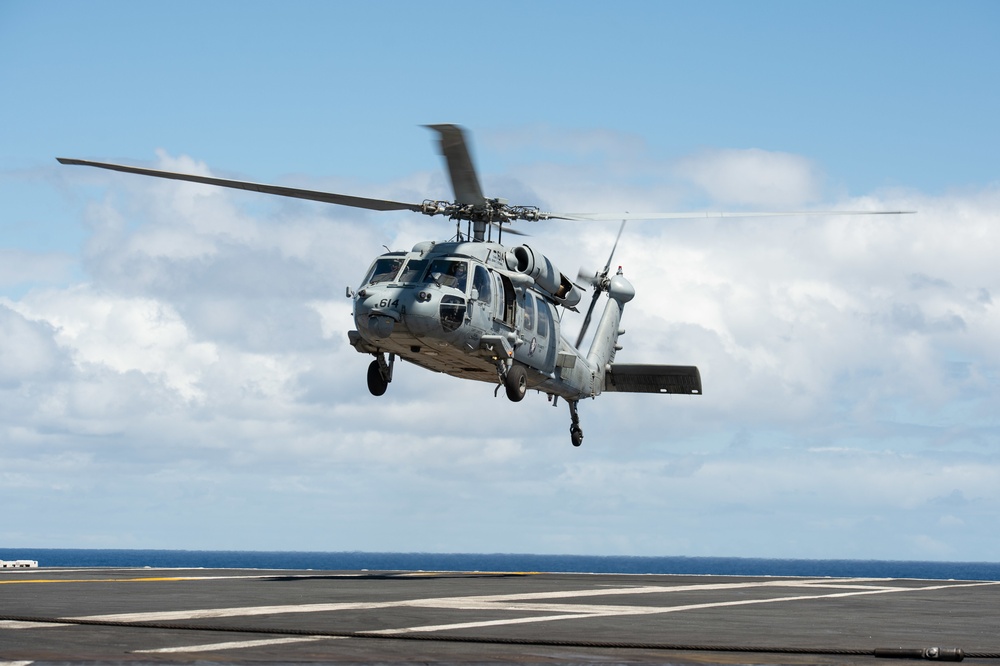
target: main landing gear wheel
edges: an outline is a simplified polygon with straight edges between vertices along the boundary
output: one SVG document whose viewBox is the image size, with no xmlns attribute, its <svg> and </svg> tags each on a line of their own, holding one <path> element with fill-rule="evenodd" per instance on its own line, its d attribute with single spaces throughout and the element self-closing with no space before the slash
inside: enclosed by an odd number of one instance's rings
<svg viewBox="0 0 1000 666">
<path fill-rule="evenodd" d="M 579 418 L 577 410 L 577 401 L 573 400 L 568 401 L 571 417 L 571 427 L 570 425 L 571 441 L 573 446 L 577 447 L 581 446 L 583 439 L 583 431 L 579 424 Z"/>
<path fill-rule="evenodd" d="M 512 402 L 519 402 L 524 398 L 527 388 L 527 373 L 524 367 L 519 365 L 512 365 L 507 372 L 504 378 L 504 383 L 507 395 Z"/>
<path fill-rule="evenodd" d="M 381 370 L 379 361 L 376 358 L 369 366 L 367 374 L 367 382 L 370 393 L 374 396 L 381 396 L 386 392 L 388 385 L 388 381 L 384 378 Z"/>
</svg>

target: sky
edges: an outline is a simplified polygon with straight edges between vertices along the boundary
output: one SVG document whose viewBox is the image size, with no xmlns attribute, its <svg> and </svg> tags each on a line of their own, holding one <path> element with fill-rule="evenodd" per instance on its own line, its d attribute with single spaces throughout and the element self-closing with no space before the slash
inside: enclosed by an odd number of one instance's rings
<svg viewBox="0 0 1000 666">
<path fill-rule="evenodd" d="M 979 561 L 1000 560 L 1000 228 L 1000 45 L 996 2 L 392 2 L 77 2 L 0 0 L 0 488 L 0 547 L 596 554 Z M 698 365 L 704 396 L 610 394 L 580 403 L 584 446 L 570 446 L 568 410 L 533 392 L 515 405 L 487 384 L 465 382 L 402 363 L 382 398 L 366 391 L 367 358 L 348 345 L 352 303 L 345 296 L 380 252 L 451 235 L 448 223 L 405 212 L 380 213 L 56 164 L 56 156 L 104 160 L 402 201 L 451 197 L 428 123 L 466 126 L 486 194 L 558 212 L 916 210 L 909 216 L 818 216 L 629 222 L 614 257 L 638 292 L 624 312 L 621 362 Z M 528 241 L 568 274 L 606 262 L 618 224 L 554 221 L 527 225 Z M 566 312 L 563 329 L 574 340 L 582 317 Z"/>
</svg>

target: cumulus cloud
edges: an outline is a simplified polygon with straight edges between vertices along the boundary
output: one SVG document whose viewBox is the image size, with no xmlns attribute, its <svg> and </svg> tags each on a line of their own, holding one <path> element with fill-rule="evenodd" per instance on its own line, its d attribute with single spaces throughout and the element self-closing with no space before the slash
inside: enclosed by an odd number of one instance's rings
<svg viewBox="0 0 1000 666">
<path fill-rule="evenodd" d="M 96 293 L 81 285 L 67 290 L 35 293 L 20 309 L 23 315 L 53 328 L 55 343 L 70 351 L 77 365 L 99 365 L 121 373 L 134 370 L 146 375 L 160 377 L 163 384 L 188 399 L 198 394 L 197 384 L 201 369 L 217 361 L 218 353 L 213 343 L 193 341 L 184 322 L 170 305 L 150 298 L 123 298 L 114 294 Z"/>
<path fill-rule="evenodd" d="M 726 205 L 788 208 L 810 203 L 818 199 L 822 191 L 822 176 L 817 166 L 808 159 L 798 155 L 755 149 L 716 149 L 705 151 L 679 160 L 675 167 L 677 176 L 689 181 L 706 192 L 714 201 Z"/>
<path fill-rule="evenodd" d="M 933 196 L 907 191 L 875 192 L 822 207 L 919 210 L 916 216 L 694 220 L 629 223 L 615 258 L 638 291 L 625 313 L 620 361 L 695 364 L 702 369 L 704 397 L 610 395 L 580 404 L 587 441 L 579 451 L 568 444 L 568 410 L 533 395 L 514 405 L 486 384 L 468 384 L 399 362 L 387 396 L 369 397 L 364 378 L 368 360 L 346 344 L 352 317 L 343 287 L 355 285 L 375 254 L 452 233 L 432 220 L 277 200 L 203 186 L 111 174 L 104 194 L 79 213 L 90 234 L 81 259 L 87 279 L 0 300 L 0 391 L 4 398 L 2 489 L 47 489 L 90 509 L 126 501 L 169 522 L 171 541 L 130 525 L 128 511 L 99 525 L 78 514 L 72 543 L 125 543 L 139 546 L 576 552 L 976 558 L 997 545 L 982 535 L 950 551 L 926 525 L 968 538 L 998 506 L 995 410 L 998 403 L 998 237 L 991 224 L 1000 209 L 1000 194 L 992 188 Z M 821 170 L 804 157 L 759 151 L 723 150 L 658 161 L 630 138 L 618 152 L 612 134 L 582 144 L 594 160 L 578 167 L 546 160 L 482 178 L 560 210 L 659 210 L 684 201 L 692 182 L 718 205 L 777 207 L 815 203 L 822 192 Z M 554 222 L 532 226 L 530 241 L 571 276 L 579 265 L 604 265 L 618 225 Z M 444 182 L 423 173 L 357 193 L 409 201 Z M 30 545 L 56 537 L 23 523 L 0 528 L 0 536 Z M 203 519 L 186 526 L 166 517 L 164 506 L 189 509 L 204 504 Z M 163 153 L 157 167 L 209 173 L 207 165 Z M 896 545 L 866 552 L 872 534 L 895 534 Z M 569 311 L 562 320 L 572 340 L 583 317 Z M 233 519 L 253 514 L 256 527 Z M 280 546 L 259 534 L 286 537 Z"/>
<path fill-rule="evenodd" d="M 0 387 L 12 387 L 28 382 L 52 380 L 64 362 L 64 357 L 54 339 L 53 327 L 48 323 L 30 321 L 0 300 Z"/>
<path fill-rule="evenodd" d="M 13 287 L 39 283 L 46 284 L 63 282 L 70 276 L 75 262 L 69 254 L 47 252 L 43 253 L 0 248 L 0 291 Z"/>
</svg>

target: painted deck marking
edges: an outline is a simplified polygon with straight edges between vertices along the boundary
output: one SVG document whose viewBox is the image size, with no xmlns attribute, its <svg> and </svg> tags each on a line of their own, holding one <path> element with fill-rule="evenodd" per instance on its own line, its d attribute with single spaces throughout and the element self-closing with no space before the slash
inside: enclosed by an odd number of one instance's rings
<svg viewBox="0 0 1000 666">
<path fill-rule="evenodd" d="M 345 610 L 367 610 L 407 605 L 403 602 L 354 602 L 248 607 L 170 611 L 157 611 L 84 616 L 69 619 L 78 620 L 124 622 L 160 622 L 199 619 L 207 619 L 295 613 L 312 613 Z"/>
<path fill-rule="evenodd" d="M 239 649 L 298 643 L 311 642 L 322 640 L 332 640 L 337 637 L 311 636 L 313 637 L 297 637 L 270 639 L 265 639 L 184 646 L 164 648 L 135 650 L 131 653 L 140 654 L 158 654 L 197 652 Z"/>
<path fill-rule="evenodd" d="M 741 606 L 809 600 L 830 599 L 911 591 L 923 591 L 959 587 L 996 584 L 998 583 L 979 583 L 970 585 L 946 585 L 909 588 L 897 588 L 875 587 L 868 590 L 815 595 L 802 595 L 757 599 L 713 602 L 675 606 L 631 606 L 625 607 L 586 605 L 554 605 L 542 604 L 532 605 L 537 610 L 555 610 L 580 609 L 572 614 L 549 615 L 478 622 L 470 622 L 441 625 L 429 625 L 374 631 L 365 633 L 389 635 L 416 632 L 432 632 L 448 630 L 563 620 L 630 615 L 648 615 Z M 507 604 L 498 604 L 491 607 L 503 610 L 508 610 Z M 523 606 L 515 605 L 509 610 L 529 610 Z"/>
<path fill-rule="evenodd" d="M 13 630 L 40 628 L 54 627 L 71 626 L 71 625 L 59 623 L 35 622 L 26 621 L 4 620 L 0 620 L 0 629 L 15 629 Z M 4 662 L 0 661 L 0 666 L 4 666 L 9 662 Z"/>
<path fill-rule="evenodd" d="M 343 610 L 370 610 L 397 607 L 417 607 L 475 609 L 489 608 L 503 610 L 497 602 L 511 601 L 573 598 L 591 596 L 605 596 L 687 591 L 737 589 L 752 587 L 764 587 L 779 586 L 777 581 L 758 582 L 671 586 L 652 586 L 575 590 L 498 595 L 450 597 L 376 602 L 345 602 L 314 604 L 286 605 L 169 611 L 157 611 L 95 615 L 71 618 L 79 620 L 129 622 L 152 622 L 294 613 L 329 612 Z M 792 581 L 792 586 L 798 586 L 801 581 Z"/>
<path fill-rule="evenodd" d="M 606 588 L 514 594 L 414 599 L 379 602 L 354 602 L 203 609 L 93 615 L 69 619 L 97 621 L 138 622 L 171 621 L 301 613 L 334 612 L 344 610 L 369 610 L 405 607 L 535 613 L 543 615 L 516 618 L 397 628 L 364 633 L 385 634 L 433 631 L 595 617 L 659 614 L 727 607 L 908 592 L 914 592 L 1000 584 L 995 582 L 952 583 L 910 587 L 890 585 L 887 579 L 867 579 L 880 584 L 863 586 L 864 580 L 810 579 L 695 585 Z M 728 590 L 749 588 L 790 588 L 804 590 L 848 590 L 821 594 L 808 594 L 671 606 L 646 606 L 539 602 L 545 600 L 561 600 L 585 597 Z"/>
<path fill-rule="evenodd" d="M 662 593 L 710 591 L 769 587 L 790 588 L 836 585 L 843 583 L 839 579 L 823 579 L 774 581 L 663 586 L 646 586 L 555 591 L 547 592 L 417 599 L 380 602 L 342 602 L 334 603 L 243 607 L 89 615 L 70 619 L 101 621 L 138 622 L 171 621 L 275 614 L 329 612 L 343 610 L 368 610 L 398 607 L 417 607 L 503 610 L 502 602 L 579 598 L 593 596 L 611 596 Z M 881 589 L 896 590 L 910 588 L 861 586 L 863 590 Z M 886 583 L 887 579 L 850 579 L 856 583 L 870 580 Z M 545 606 L 551 610 L 555 606 Z"/>
</svg>

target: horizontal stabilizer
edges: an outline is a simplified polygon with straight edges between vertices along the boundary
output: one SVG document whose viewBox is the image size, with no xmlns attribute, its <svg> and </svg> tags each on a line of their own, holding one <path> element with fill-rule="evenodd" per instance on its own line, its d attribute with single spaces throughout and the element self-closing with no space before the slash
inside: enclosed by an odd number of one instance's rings
<svg viewBox="0 0 1000 666">
<path fill-rule="evenodd" d="M 606 374 L 604 392 L 652 393 L 702 395 L 702 388 L 700 373 L 696 366 L 657 365 L 648 364 L 612 364 L 610 371 Z"/>
</svg>

